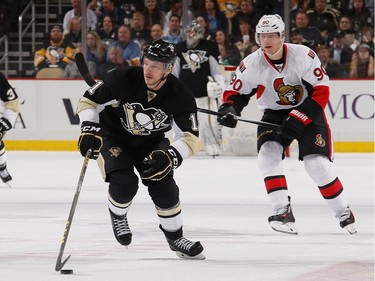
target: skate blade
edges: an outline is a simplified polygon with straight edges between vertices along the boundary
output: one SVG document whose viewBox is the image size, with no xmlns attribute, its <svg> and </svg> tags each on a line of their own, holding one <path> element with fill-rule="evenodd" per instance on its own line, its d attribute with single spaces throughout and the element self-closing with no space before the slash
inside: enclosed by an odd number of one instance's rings
<svg viewBox="0 0 375 281">
<path fill-rule="evenodd" d="M 201 253 L 195 256 L 189 256 L 180 252 L 177 251 L 175 252 L 178 257 L 184 259 L 191 259 L 200 260 L 204 260 L 206 257 L 202 254 Z"/>
<path fill-rule="evenodd" d="M 357 233 L 357 230 L 355 228 L 354 223 L 352 224 L 350 224 L 344 227 L 344 229 L 345 229 L 352 235 Z"/>
<path fill-rule="evenodd" d="M 269 222 L 273 230 L 284 233 L 289 234 L 297 235 L 298 233 L 298 232 L 293 222 L 289 222 L 284 224 L 280 222 L 276 221 L 271 221 L 273 222 Z"/>
</svg>

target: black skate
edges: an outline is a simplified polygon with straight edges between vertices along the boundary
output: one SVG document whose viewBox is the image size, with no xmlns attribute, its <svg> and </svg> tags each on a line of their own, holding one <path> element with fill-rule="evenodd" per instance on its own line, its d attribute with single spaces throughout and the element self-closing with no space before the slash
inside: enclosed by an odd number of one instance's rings
<svg viewBox="0 0 375 281">
<path fill-rule="evenodd" d="M 337 216 L 339 218 L 340 222 L 340 227 L 347 230 L 350 234 L 354 234 L 357 233 L 354 223 L 355 222 L 355 218 L 352 212 L 348 206 L 341 214 Z"/>
<path fill-rule="evenodd" d="M 127 218 L 126 214 L 121 216 L 119 216 L 115 214 L 110 210 L 109 211 L 110 213 L 113 230 L 115 237 L 120 244 L 124 246 L 127 246 L 131 244 L 132 238 L 132 234 L 128 224 Z"/>
<path fill-rule="evenodd" d="M 290 203 L 285 207 L 285 208 L 273 215 L 268 218 L 268 221 L 271 226 L 273 230 L 284 233 L 297 235 L 298 233 L 297 229 L 296 229 L 294 224 L 295 220 Z M 290 202 L 290 198 L 289 196 L 289 200 Z"/>
<path fill-rule="evenodd" d="M 195 242 L 189 240 L 184 237 L 180 237 L 179 239 L 175 240 L 173 240 L 167 239 L 170 249 L 175 252 L 178 257 L 185 259 L 195 259 L 204 260 L 206 256 L 202 255 L 203 247 L 199 241 Z"/>
<path fill-rule="evenodd" d="M 12 177 L 7 170 L 6 165 L 5 165 L 1 167 L 0 168 L 0 174 L 1 180 L 9 186 L 10 186 L 8 182 L 12 180 Z"/>
</svg>

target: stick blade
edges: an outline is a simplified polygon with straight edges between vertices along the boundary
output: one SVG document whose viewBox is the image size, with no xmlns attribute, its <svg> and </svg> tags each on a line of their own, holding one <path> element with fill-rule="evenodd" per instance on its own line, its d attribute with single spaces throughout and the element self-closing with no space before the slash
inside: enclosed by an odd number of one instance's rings
<svg viewBox="0 0 375 281">
<path fill-rule="evenodd" d="M 58 272 L 59 271 L 62 269 L 71 256 L 70 254 L 62 263 L 61 258 L 61 257 L 58 258 L 56 263 L 55 270 L 56 271 Z"/>
<path fill-rule="evenodd" d="M 75 55 L 75 59 L 77 66 L 77 67 L 82 77 L 85 81 L 90 87 L 96 84 L 96 82 L 91 76 L 88 69 L 83 53 L 78 53 Z"/>
</svg>

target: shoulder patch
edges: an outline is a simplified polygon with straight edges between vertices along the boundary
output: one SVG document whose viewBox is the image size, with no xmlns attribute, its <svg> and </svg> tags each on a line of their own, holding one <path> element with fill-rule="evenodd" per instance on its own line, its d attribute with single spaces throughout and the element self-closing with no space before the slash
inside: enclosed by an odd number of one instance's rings
<svg viewBox="0 0 375 281">
<path fill-rule="evenodd" d="M 244 65 L 243 61 L 241 61 L 239 67 L 240 72 L 243 73 L 246 69 L 245 65 Z"/>
<path fill-rule="evenodd" d="M 310 49 L 308 54 L 309 58 L 310 56 L 313 60 L 315 57 L 316 56 L 314 51 Z"/>
</svg>

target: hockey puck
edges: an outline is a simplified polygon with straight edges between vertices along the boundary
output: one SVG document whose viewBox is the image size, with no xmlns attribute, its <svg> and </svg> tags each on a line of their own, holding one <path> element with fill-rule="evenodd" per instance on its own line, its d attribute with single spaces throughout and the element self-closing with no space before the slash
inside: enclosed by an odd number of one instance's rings
<svg viewBox="0 0 375 281">
<path fill-rule="evenodd" d="M 66 275 L 73 274 L 73 270 L 71 269 L 64 269 L 60 271 L 60 273 Z"/>
</svg>

